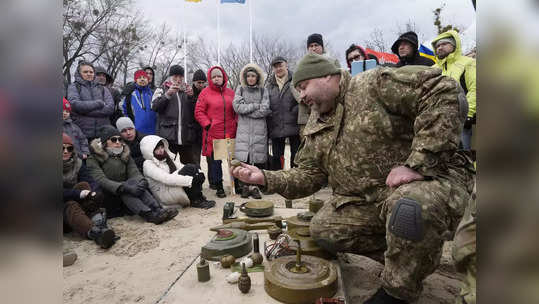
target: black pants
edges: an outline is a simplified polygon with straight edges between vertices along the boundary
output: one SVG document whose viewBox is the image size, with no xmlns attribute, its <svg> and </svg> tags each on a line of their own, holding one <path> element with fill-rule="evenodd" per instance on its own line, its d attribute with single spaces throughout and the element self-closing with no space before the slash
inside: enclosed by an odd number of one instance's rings
<svg viewBox="0 0 539 304">
<path fill-rule="evenodd" d="M 183 188 L 191 202 L 202 198 L 203 194 L 202 193 L 202 186 L 205 180 L 205 177 L 203 173 L 199 172 L 200 166 L 192 164 L 186 164 L 183 168 L 179 170 L 178 175 L 193 176 L 193 182 L 191 187 L 185 187 Z"/>
<path fill-rule="evenodd" d="M 284 161 L 285 141 L 286 137 L 281 137 L 277 138 L 272 138 L 272 153 L 274 158 L 279 158 L 281 162 L 281 169 L 285 168 L 284 167 Z M 295 156 L 298 150 L 301 140 L 299 134 L 294 136 L 289 136 L 288 138 L 290 143 L 291 155 L 291 167 L 298 167 L 294 162 Z"/>
<path fill-rule="evenodd" d="M 169 143 L 169 150 L 175 154 L 178 153 L 180 157 L 180 160 L 182 164 L 195 164 L 196 160 L 193 154 L 194 154 L 194 150 L 192 145 L 180 145 L 173 143 Z"/>
</svg>

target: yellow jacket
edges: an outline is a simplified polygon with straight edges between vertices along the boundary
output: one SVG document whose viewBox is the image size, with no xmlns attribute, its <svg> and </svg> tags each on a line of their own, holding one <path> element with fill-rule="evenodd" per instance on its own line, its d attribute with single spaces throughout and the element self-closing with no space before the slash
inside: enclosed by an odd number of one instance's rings
<svg viewBox="0 0 539 304">
<path fill-rule="evenodd" d="M 450 76 L 458 82 L 461 83 L 461 77 L 464 73 L 464 80 L 466 85 L 467 93 L 466 95 L 469 108 L 468 113 L 468 117 L 473 117 L 476 112 L 476 63 L 475 59 L 462 55 L 461 42 L 460 38 L 457 32 L 453 30 L 451 30 L 441 34 L 432 41 L 433 50 L 437 41 L 443 38 L 453 38 L 456 43 L 455 51 L 453 52 L 443 59 L 436 58 L 436 62 L 434 66 L 436 66 L 442 69 L 442 75 Z"/>
</svg>

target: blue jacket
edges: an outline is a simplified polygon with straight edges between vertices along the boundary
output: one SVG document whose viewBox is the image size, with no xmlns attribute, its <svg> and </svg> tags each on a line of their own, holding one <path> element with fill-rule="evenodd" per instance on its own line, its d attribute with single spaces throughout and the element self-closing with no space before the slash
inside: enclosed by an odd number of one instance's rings
<svg viewBox="0 0 539 304">
<path fill-rule="evenodd" d="M 142 87 L 136 84 L 135 85 L 135 90 L 131 94 L 129 102 L 124 102 L 122 106 L 124 115 L 130 117 L 134 122 L 136 130 L 147 135 L 154 135 L 156 126 L 157 114 L 151 108 L 151 102 L 153 93 L 149 86 Z"/>
</svg>

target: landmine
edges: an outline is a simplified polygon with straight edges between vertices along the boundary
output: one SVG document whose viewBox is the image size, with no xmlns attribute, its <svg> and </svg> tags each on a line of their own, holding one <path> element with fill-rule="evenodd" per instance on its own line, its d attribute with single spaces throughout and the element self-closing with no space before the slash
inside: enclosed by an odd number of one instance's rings
<svg viewBox="0 0 539 304">
<path fill-rule="evenodd" d="M 299 245 L 296 256 L 286 256 L 275 259 L 264 271 L 264 289 L 273 298 L 284 303 L 291 304 L 307 304 L 314 303 L 317 299 L 331 297 L 337 293 L 338 287 L 338 274 L 337 267 L 329 261 L 313 256 L 302 255 L 302 247 Z"/>
<path fill-rule="evenodd" d="M 221 257 L 227 254 L 229 254 L 237 258 L 247 255 L 252 249 L 252 238 L 250 233 L 246 231 L 238 229 L 220 229 L 217 233 L 201 250 L 201 255 L 204 259 L 212 261 L 220 261 Z"/>
</svg>

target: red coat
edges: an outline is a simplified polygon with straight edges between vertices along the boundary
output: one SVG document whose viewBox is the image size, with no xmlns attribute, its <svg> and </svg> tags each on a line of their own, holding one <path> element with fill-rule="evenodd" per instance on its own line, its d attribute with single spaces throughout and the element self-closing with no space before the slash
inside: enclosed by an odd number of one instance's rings
<svg viewBox="0 0 539 304">
<path fill-rule="evenodd" d="M 201 91 L 195 109 L 195 119 L 199 122 L 203 129 L 202 140 L 203 141 L 202 152 L 202 156 L 210 156 L 213 151 L 213 139 L 235 138 L 237 126 L 237 116 L 233 108 L 233 101 L 235 93 L 232 89 L 227 88 L 228 77 L 225 72 L 221 67 L 215 66 L 208 69 L 207 76 L 209 86 Z M 224 77 L 223 87 L 216 87 L 211 80 L 211 71 L 216 68 L 220 69 Z M 208 125 L 211 125 L 209 131 L 205 130 Z"/>
</svg>

